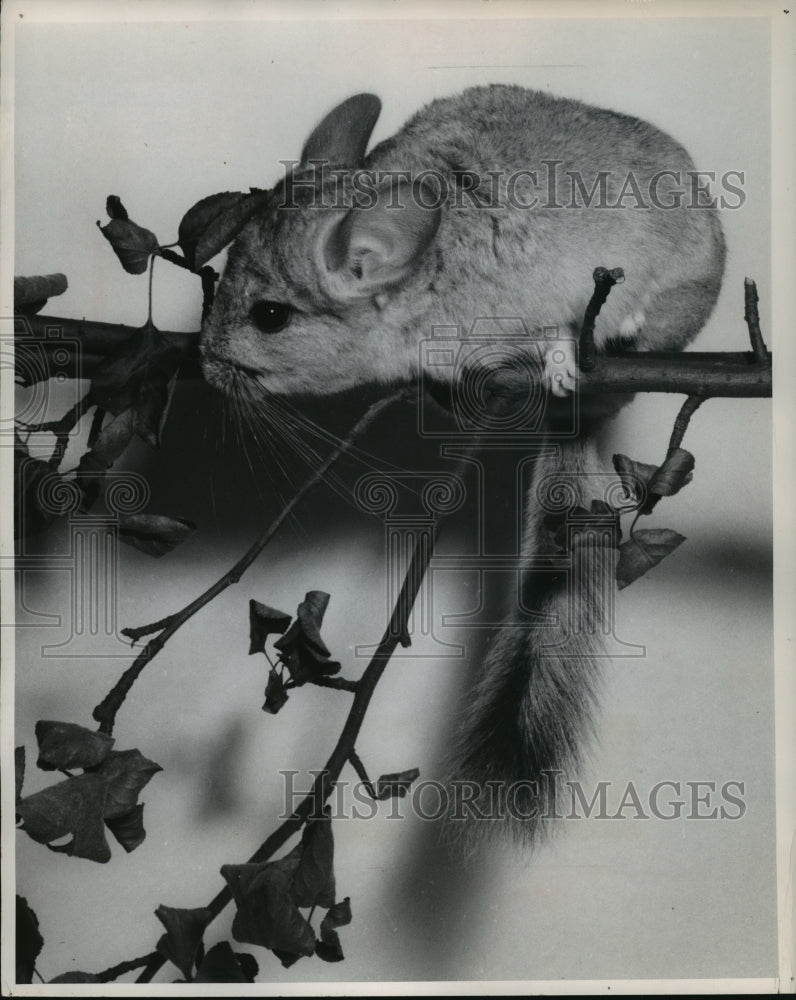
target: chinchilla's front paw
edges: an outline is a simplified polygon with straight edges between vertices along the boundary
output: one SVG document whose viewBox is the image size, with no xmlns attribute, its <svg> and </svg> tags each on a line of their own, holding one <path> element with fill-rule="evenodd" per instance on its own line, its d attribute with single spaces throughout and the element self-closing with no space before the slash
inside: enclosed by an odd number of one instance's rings
<svg viewBox="0 0 796 1000">
<path fill-rule="evenodd" d="M 576 391 L 578 380 L 578 370 L 575 345 L 573 341 L 557 343 L 549 348 L 545 354 L 543 378 L 544 387 L 557 397 L 564 397 Z"/>
</svg>

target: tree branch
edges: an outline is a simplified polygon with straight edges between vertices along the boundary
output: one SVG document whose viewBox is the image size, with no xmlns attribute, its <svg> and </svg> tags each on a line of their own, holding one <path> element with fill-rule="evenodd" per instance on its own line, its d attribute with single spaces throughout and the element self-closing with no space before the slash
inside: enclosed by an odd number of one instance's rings
<svg viewBox="0 0 796 1000">
<path fill-rule="evenodd" d="M 171 637 L 194 615 L 228 587 L 238 582 L 243 574 L 272 539 L 294 508 L 313 487 L 321 480 L 342 455 L 348 451 L 354 442 L 383 410 L 398 400 L 408 396 L 408 390 L 402 390 L 372 404 L 352 429 L 348 436 L 316 469 L 298 490 L 276 518 L 227 573 L 203 593 L 180 611 L 166 618 L 167 624 L 160 634 L 149 640 L 141 652 L 104 699 L 93 711 L 93 717 L 100 725 L 99 730 L 110 735 L 113 730 L 116 715 L 137 677 Z"/>
</svg>

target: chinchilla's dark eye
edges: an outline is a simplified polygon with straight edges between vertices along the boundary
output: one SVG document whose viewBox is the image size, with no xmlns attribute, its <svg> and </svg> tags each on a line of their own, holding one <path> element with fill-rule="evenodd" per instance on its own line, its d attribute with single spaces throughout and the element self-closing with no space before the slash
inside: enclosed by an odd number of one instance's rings
<svg viewBox="0 0 796 1000">
<path fill-rule="evenodd" d="M 251 320 L 262 333 L 271 334 L 283 330 L 289 323 L 292 317 L 293 311 L 291 306 L 280 302 L 269 300 L 260 300 L 251 307 L 249 314 Z"/>
</svg>

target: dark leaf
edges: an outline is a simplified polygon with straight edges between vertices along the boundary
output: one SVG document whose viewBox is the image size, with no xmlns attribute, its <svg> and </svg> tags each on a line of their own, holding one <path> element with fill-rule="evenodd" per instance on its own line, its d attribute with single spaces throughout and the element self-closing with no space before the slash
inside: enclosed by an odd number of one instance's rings
<svg viewBox="0 0 796 1000">
<path fill-rule="evenodd" d="M 288 700 L 288 695 L 283 681 L 278 672 L 271 667 L 265 691 L 265 701 L 263 705 L 263 710 L 271 714 L 277 714 Z"/>
<path fill-rule="evenodd" d="M 26 448 L 21 443 L 14 448 L 14 480 L 15 486 L 14 538 L 31 538 L 47 528 L 58 515 L 57 505 L 43 498 L 58 496 L 61 478 L 45 461 L 29 457 Z"/>
<path fill-rule="evenodd" d="M 101 765 L 93 773 L 108 785 L 108 798 L 104 818 L 111 819 L 124 816 L 130 812 L 137 803 L 138 794 L 157 772 L 162 770 L 161 766 L 145 757 L 136 749 L 122 751 L 112 751 Z"/>
<path fill-rule="evenodd" d="M 298 606 L 296 619 L 284 635 L 274 643 L 274 647 L 282 653 L 282 659 L 290 672 L 292 679 L 298 686 L 319 676 L 330 676 L 340 671 L 340 662 L 330 660 L 330 653 L 320 635 L 320 630 L 329 600 L 329 595 L 321 591 L 310 591 L 305 596 L 305 600 Z"/>
<path fill-rule="evenodd" d="M 318 590 L 307 592 L 304 601 L 297 607 L 297 618 L 301 626 L 302 634 L 309 645 L 322 656 L 327 657 L 331 655 L 320 635 L 320 630 L 330 598 L 328 593 Z"/>
<path fill-rule="evenodd" d="M 82 775 L 69 778 L 21 800 L 17 805 L 24 829 L 32 839 L 62 853 L 104 863 L 110 859 L 110 849 L 105 838 L 104 821 L 125 817 L 134 809 L 139 792 L 161 767 L 142 756 L 136 749 L 122 752 L 111 751 L 100 765 Z M 53 847 L 52 842 L 70 835 L 71 841 Z"/>
<path fill-rule="evenodd" d="M 102 979 L 95 974 L 77 971 L 62 974 L 50 980 L 49 983 L 54 984 L 87 983 L 101 983 Z"/>
<path fill-rule="evenodd" d="M 202 199 L 189 209 L 181 221 L 178 231 L 179 244 L 188 262 L 194 270 L 198 270 L 230 243 L 252 217 L 268 203 L 269 191 L 253 191 L 252 193 L 222 192 Z"/>
<path fill-rule="evenodd" d="M 685 540 L 684 536 L 668 529 L 636 530 L 628 540 L 619 547 L 619 559 L 616 570 L 617 589 L 622 589 L 642 576 L 678 547 Z"/>
<path fill-rule="evenodd" d="M 336 928 L 350 924 L 352 917 L 350 906 L 350 898 L 346 897 L 342 902 L 336 904 L 328 910 L 320 925 L 320 939 L 316 945 L 316 953 L 318 957 L 327 962 L 335 962 L 342 961 L 344 957 Z"/>
<path fill-rule="evenodd" d="M 106 212 L 111 219 L 119 219 L 124 221 L 128 220 L 129 216 L 119 197 L 114 195 L 109 195 L 106 200 Z"/>
<path fill-rule="evenodd" d="M 251 598 L 249 605 L 250 639 L 249 655 L 264 651 L 267 636 L 274 634 L 284 634 L 291 621 L 291 616 L 285 613 L 270 607 Z"/>
<path fill-rule="evenodd" d="M 104 827 L 104 814 L 108 791 L 107 785 L 93 774 L 86 774 L 68 779 L 20 800 L 17 809 L 23 821 L 23 828 L 33 840 L 51 846 L 52 842 L 71 834 L 70 842 L 51 848 L 63 853 L 103 863 L 110 860 L 110 849 L 105 838 Z"/>
<path fill-rule="evenodd" d="M 333 869 L 334 848 L 330 816 L 326 814 L 321 818 L 308 822 L 303 831 L 299 864 L 291 880 L 291 896 L 297 906 L 305 908 L 316 906 L 327 908 L 333 906 L 335 895 L 335 881 Z"/>
<path fill-rule="evenodd" d="M 103 427 L 93 447 L 82 456 L 77 468 L 77 480 L 85 497 L 85 501 L 88 506 L 99 494 L 106 471 L 125 450 L 132 439 L 134 429 L 133 414 L 130 409 L 111 420 Z"/>
<path fill-rule="evenodd" d="M 98 220 L 97 225 L 111 245 L 125 270 L 132 274 L 140 274 L 146 271 L 150 256 L 158 250 L 158 240 L 154 233 L 132 222 L 118 197 L 111 195 L 106 201 L 106 210 L 112 220 L 103 227 Z"/>
<path fill-rule="evenodd" d="M 115 741 L 108 735 L 71 723 L 41 720 L 36 723 L 35 732 L 39 750 L 37 766 L 43 770 L 66 770 L 95 767 L 105 759 L 111 750 Z"/>
<path fill-rule="evenodd" d="M 196 975 L 193 980 L 194 983 L 253 983 L 259 971 L 257 963 L 253 956 L 247 953 L 235 953 L 228 942 L 222 941 L 210 948 L 198 968 Z"/>
<path fill-rule="evenodd" d="M 656 471 L 652 477 L 649 485 L 651 491 L 661 496 L 671 496 L 677 493 L 693 479 L 692 475 L 695 462 L 694 456 L 685 449 L 678 448 L 668 455 L 662 465 Z"/>
<path fill-rule="evenodd" d="M 196 529 L 196 525 L 184 519 L 152 514 L 138 514 L 119 517 L 119 539 L 151 556 L 160 557 L 169 552 L 188 538 Z"/>
<path fill-rule="evenodd" d="M 171 373 L 150 373 L 141 386 L 135 406 L 134 427 L 139 437 L 152 447 L 159 447 L 163 430 L 176 384 L 177 379 L 176 370 L 180 361 L 177 356 Z"/>
<path fill-rule="evenodd" d="M 657 503 L 660 497 L 651 490 L 650 482 L 658 467 L 650 464 L 638 462 L 622 454 L 614 454 L 613 459 L 613 464 L 628 494 L 640 505 L 638 509 L 640 514 L 649 514 Z"/>
<path fill-rule="evenodd" d="M 16 895 L 16 982 L 21 983 L 31 983 L 36 962 L 43 946 L 43 939 L 39 930 L 38 918 L 23 896 Z"/>
<path fill-rule="evenodd" d="M 413 768 L 403 772 L 381 775 L 376 782 L 376 800 L 382 800 L 393 797 L 398 798 L 404 798 L 411 785 L 419 776 L 419 769 Z"/>
<path fill-rule="evenodd" d="M 600 517 L 616 516 L 617 513 L 613 507 L 605 501 L 597 499 L 592 499 L 590 506 L 590 512 Z"/>
<path fill-rule="evenodd" d="M 19 801 L 24 780 L 26 753 L 24 745 L 15 748 L 14 760 L 15 762 L 15 802 Z"/>
<path fill-rule="evenodd" d="M 212 913 L 206 908 L 184 909 L 160 905 L 154 913 L 166 929 L 166 933 L 158 941 L 157 950 L 180 970 L 186 979 L 191 980 L 195 961 L 199 961 L 198 952 L 201 945 L 204 931 L 212 919 Z"/>
<path fill-rule="evenodd" d="M 116 416 L 131 408 L 137 398 L 140 385 L 146 373 L 147 355 L 148 346 L 155 332 L 153 327 L 147 325 L 131 331 L 130 335 L 121 347 L 105 358 L 95 370 L 91 382 L 91 400 L 103 409 Z"/>
<path fill-rule="evenodd" d="M 222 866 L 221 873 L 227 882 L 234 897 L 237 909 L 232 928 L 236 941 L 255 944 L 294 955 L 312 955 L 315 945 L 315 933 L 299 911 L 290 894 L 290 880 L 287 872 L 274 863 L 229 865 Z"/>
<path fill-rule="evenodd" d="M 124 849 L 129 853 L 136 849 L 147 838 L 143 823 L 143 804 L 139 802 L 130 812 L 114 818 L 106 819 L 106 826 Z"/>
</svg>

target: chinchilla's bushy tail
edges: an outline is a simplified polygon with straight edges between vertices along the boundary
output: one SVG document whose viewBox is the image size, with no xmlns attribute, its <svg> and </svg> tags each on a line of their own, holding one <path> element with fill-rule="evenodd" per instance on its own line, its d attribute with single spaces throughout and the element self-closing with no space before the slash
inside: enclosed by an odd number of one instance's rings
<svg viewBox="0 0 796 1000">
<path fill-rule="evenodd" d="M 566 810 L 555 789 L 575 777 L 591 732 L 606 589 L 612 586 L 615 553 L 599 530 L 585 530 L 572 540 L 572 523 L 602 495 L 595 479 L 596 465 L 591 442 L 579 440 L 559 445 L 557 455 L 537 459 L 533 484 L 527 497 L 520 602 L 527 624 L 503 626 L 493 639 L 474 690 L 468 694 L 464 715 L 458 722 L 450 769 L 448 837 L 471 848 L 482 835 L 507 830 L 526 843 L 540 840 L 553 824 L 547 821 Z M 573 514 L 567 525 L 566 512 Z"/>
</svg>

